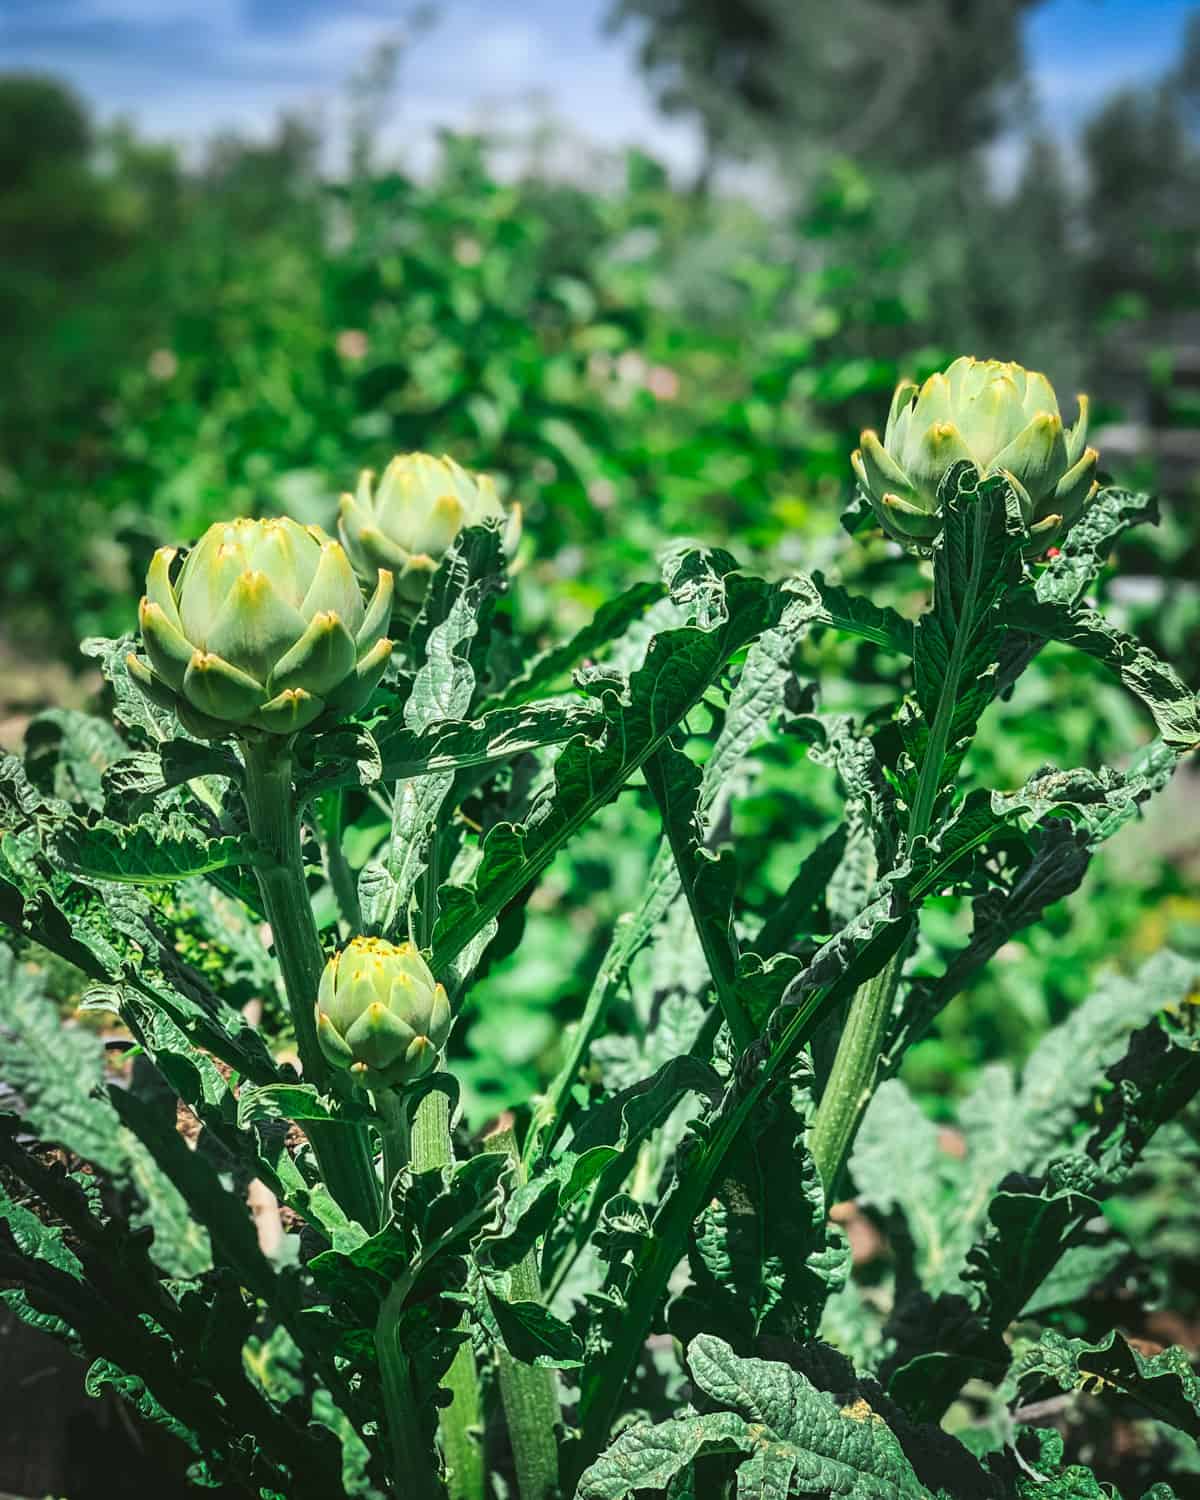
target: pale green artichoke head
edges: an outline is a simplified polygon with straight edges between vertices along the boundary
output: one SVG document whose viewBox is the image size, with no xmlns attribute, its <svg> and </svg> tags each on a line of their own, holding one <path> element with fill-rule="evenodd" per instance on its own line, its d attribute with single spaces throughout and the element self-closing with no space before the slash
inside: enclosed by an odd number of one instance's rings
<svg viewBox="0 0 1200 1500">
<path fill-rule="evenodd" d="M 359 576 L 368 580 L 382 567 L 395 572 L 397 604 L 414 610 L 423 601 L 432 575 L 462 529 L 491 520 L 503 526 L 504 550 L 512 557 L 520 537 L 520 507 L 513 505 L 506 514 L 490 476 L 471 474 L 450 458 L 416 453 L 394 457 L 374 488 L 372 471 L 362 471 L 356 493 L 342 495 L 338 523 L 340 537 Z"/>
<path fill-rule="evenodd" d="M 377 571 L 374 594 L 368 606 L 342 546 L 317 528 L 283 518 L 215 523 L 176 568 L 177 548 L 160 548 L 152 559 L 138 616 L 149 665 L 133 653 L 126 660 L 132 678 L 152 699 L 174 709 L 187 730 L 205 739 L 260 733 L 289 735 L 310 725 L 330 723 L 362 706 L 383 675 L 393 644 L 384 636 L 390 620 L 393 582 L 390 572 Z"/>
<path fill-rule="evenodd" d="M 917 550 L 927 550 L 943 525 L 937 502 L 939 483 L 956 463 L 968 459 L 984 477 L 999 473 L 1009 481 L 1018 500 L 1029 537 L 1027 552 L 1035 556 L 1058 542 L 1099 488 L 1094 477 L 1098 454 L 1087 446 L 1088 398 L 1079 395 L 1077 422 L 1065 431 L 1055 392 L 1046 377 L 1015 364 L 962 357 L 920 385 L 903 380 L 895 391 L 882 443 L 875 431 L 865 430 L 851 461 L 860 486 L 882 526 L 893 538 Z"/>
<path fill-rule="evenodd" d="M 374 1089 L 406 1086 L 435 1069 L 450 1032 L 451 1014 L 447 995 L 412 942 L 394 945 L 381 939 L 359 936 L 329 960 L 323 972 L 315 1008 L 318 1040 L 326 1060 L 336 1068 L 348 1070 L 361 1086 Z"/>
</svg>

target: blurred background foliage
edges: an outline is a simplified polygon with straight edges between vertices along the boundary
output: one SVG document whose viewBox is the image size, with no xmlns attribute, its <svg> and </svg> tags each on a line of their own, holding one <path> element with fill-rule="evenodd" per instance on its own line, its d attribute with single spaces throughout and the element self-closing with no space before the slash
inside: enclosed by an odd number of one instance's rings
<svg viewBox="0 0 1200 1500">
<path fill-rule="evenodd" d="M 444 133 L 430 169 L 417 172 L 381 147 L 378 127 L 397 82 L 397 50 L 381 49 L 353 82 L 346 165 L 332 169 L 330 144 L 305 118 L 283 118 L 268 141 L 217 135 L 197 158 L 97 119 L 55 78 L 12 72 L 0 82 L 0 739 L 15 745 L 31 712 L 88 698 L 78 638 L 128 629 L 150 551 L 227 515 L 280 512 L 330 525 L 338 492 L 398 450 L 421 447 L 491 471 L 527 511 L 517 611 L 531 637 L 564 633 L 653 564 L 661 544 L 682 534 L 721 545 L 769 573 L 819 568 L 912 614 L 923 599 L 923 571 L 871 532 L 851 538 L 838 523 L 851 494 L 848 456 L 861 426 L 881 423 L 896 378 L 927 373 L 960 352 L 1019 360 L 1094 396 L 1103 464 L 1116 480 L 1160 489 L 1163 524 L 1131 538 L 1104 588 L 1109 611 L 1200 681 L 1200 12 L 1162 76 L 1105 100 L 1071 142 L 1037 129 L 1021 46 L 1021 0 L 613 0 L 608 23 L 636 38 L 638 61 L 661 108 L 695 121 L 704 144 L 698 172 L 682 183 L 644 151 L 552 170 L 545 126 L 522 140 Z M 908 1060 L 908 1077 L 935 1113 L 993 1056 L 1019 1057 L 1086 992 L 1102 961 L 1129 966 L 1164 942 L 1200 949 L 1196 781 L 1187 777 L 1098 861 L 1082 893 L 1005 951 Z M 456 1041 L 475 1122 L 536 1090 L 554 1063 L 562 1025 L 577 1015 L 615 917 L 633 902 L 655 839 L 651 807 L 626 797 L 563 857 L 551 900 L 533 907 L 519 956 L 496 960 Z M 1150 733 L 1124 695 L 1086 662 L 1047 649 L 980 738 L 978 774 L 1014 786 L 1039 766 L 1118 763 Z M 733 830 L 748 883 L 805 855 L 839 795 L 830 775 L 788 740 L 766 746 Z M 888 698 L 887 666 L 872 651 L 814 638 L 801 661 L 828 707 L 865 711 Z M 932 913 L 928 960 L 962 933 L 962 912 Z M 1016 153 L 1016 171 L 997 173 L 993 148 L 1002 135 Z"/>
<path fill-rule="evenodd" d="M 1073 142 L 1014 127 L 1030 110 L 1019 27 L 1030 0 L 845 0 L 834 19 L 817 0 L 614 0 L 609 22 L 632 36 L 654 98 L 697 123 L 704 147 L 695 180 L 679 183 L 641 151 L 566 176 L 547 167 L 545 127 L 522 142 L 445 134 L 432 167 L 416 175 L 382 151 L 377 136 L 396 82 L 397 48 L 380 49 L 350 86 L 350 147 L 334 172 L 329 142 L 301 118 L 284 118 L 267 142 L 217 135 L 197 160 L 140 137 L 130 125 L 100 126 L 70 89 L 47 76 L 0 76 L 0 525 L 0 628 L 10 644 L 48 643 L 69 662 L 78 636 L 123 625 L 150 549 L 232 511 L 290 509 L 328 520 L 336 493 L 397 449 L 420 445 L 495 471 L 529 509 L 533 569 L 583 610 L 648 563 L 660 541 L 681 531 L 753 551 L 766 567 L 843 549 L 835 520 L 848 495 L 847 453 L 861 425 L 880 420 L 897 373 L 921 374 L 962 349 L 1043 366 L 1066 391 L 1087 386 L 1118 431 L 1103 455 L 1120 477 L 1164 480 L 1174 506 L 1136 571 L 1176 580 L 1160 623 L 1176 650 L 1197 644 L 1191 431 L 1200 431 L 1200 324 L 1200 17 L 1162 78 L 1105 101 Z M 1002 183 L 989 150 L 1002 135 L 1021 161 Z"/>
</svg>

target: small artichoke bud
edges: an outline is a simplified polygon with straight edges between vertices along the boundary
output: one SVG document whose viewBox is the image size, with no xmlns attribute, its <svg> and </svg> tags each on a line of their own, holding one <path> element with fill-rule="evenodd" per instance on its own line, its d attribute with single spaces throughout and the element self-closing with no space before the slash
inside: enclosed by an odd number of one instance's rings
<svg viewBox="0 0 1200 1500">
<path fill-rule="evenodd" d="M 332 1066 L 349 1070 L 358 1084 L 371 1089 L 404 1087 L 435 1069 L 450 1032 L 451 1014 L 447 995 L 412 942 L 395 945 L 379 939 L 359 936 L 331 958 L 323 971 L 315 1011 L 318 1041 L 325 1057 Z"/>
<path fill-rule="evenodd" d="M 371 601 L 367 605 L 343 547 L 317 528 L 283 518 L 262 520 L 243 519 L 213 525 L 176 568 L 177 550 L 166 546 L 154 553 L 138 615 L 147 662 L 132 653 L 126 660 L 132 678 L 152 700 L 174 709 L 186 729 L 207 740 L 257 733 L 287 736 L 311 725 L 331 723 L 362 706 L 382 676 L 393 646 L 385 635 L 391 616 L 393 575 L 378 569 Z"/>
<path fill-rule="evenodd" d="M 1087 446 L 1088 398 L 1079 395 L 1077 422 L 1065 430 L 1055 392 L 1045 376 L 1012 363 L 962 357 L 920 385 L 902 380 L 894 394 L 883 440 L 872 430 L 864 430 L 851 462 L 861 489 L 886 533 L 915 551 L 928 552 L 943 523 L 937 501 L 939 485 L 951 468 L 963 459 L 973 463 L 983 478 L 1001 473 L 1014 490 L 1028 534 L 1027 555 L 1038 555 L 1059 541 L 1097 491 L 1097 450 Z"/>
<path fill-rule="evenodd" d="M 432 575 L 462 529 L 492 520 L 503 526 L 503 548 L 512 557 L 520 537 L 520 507 L 512 506 L 506 515 L 491 477 L 469 473 L 449 457 L 436 458 L 420 453 L 397 456 L 388 465 L 376 487 L 371 471 L 362 471 L 356 493 L 342 495 L 337 529 L 348 554 L 361 579 L 369 579 L 382 567 L 395 572 L 397 605 L 414 611 L 423 601 Z"/>
</svg>

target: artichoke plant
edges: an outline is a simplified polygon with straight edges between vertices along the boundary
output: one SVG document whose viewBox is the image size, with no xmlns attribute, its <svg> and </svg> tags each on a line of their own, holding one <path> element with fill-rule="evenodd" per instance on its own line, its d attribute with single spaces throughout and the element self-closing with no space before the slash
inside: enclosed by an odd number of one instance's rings
<svg viewBox="0 0 1200 1500">
<path fill-rule="evenodd" d="M 504 549 L 511 558 L 520 536 L 520 508 L 514 505 L 506 514 L 490 476 L 471 474 L 446 455 L 439 459 L 420 453 L 397 456 L 388 465 L 376 487 L 370 470 L 362 471 L 356 493 L 342 495 L 337 528 L 358 575 L 367 581 L 382 567 L 395 571 L 397 603 L 414 610 L 423 601 L 432 574 L 463 528 L 493 521 L 502 526 Z"/>
<path fill-rule="evenodd" d="M 325 1058 L 334 1067 L 349 1071 L 360 1085 L 374 1089 L 405 1086 L 434 1070 L 450 1032 L 451 1014 L 447 995 L 412 942 L 394 945 L 381 939 L 359 936 L 328 961 L 323 972 L 315 1008 L 318 1041 Z"/>
<path fill-rule="evenodd" d="M 391 613 L 393 578 L 389 571 L 377 570 L 373 599 L 367 605 L 343 547 L 316 527 L 283 518 L 215 523 L 176 569 L 177 548 L 160 548 L 152 558 L 138 615 L 148 663 L 132 653 L 126 660 L 132 679 L 154 700 L 175 709 L 186 730 L 207 739 L 257 734 L 289 735 L 310 725 L 330 723 L 362 706 L 384 672 L 393 644 L 385 636 Z"/>
<path fill-rule="evenodd" d="M 937 490 L 949 470 L 962 459 L 971 462 L 983 477 L 1001 473 L 1013 487 L 1029 537 L 1027 552 L 1037 555 L 1061 539 L 1096 492 L 1096 450 L 1087 446 L 1088 398 L 1079 395 L 1077 422 L 1066 430 L 1054 390 L 1045 376 L 1012 363 L 961 357 L 918 387 L 913 381 L 901 381 L 894 394 L 882 442 L 875 431 L 865 430 L 851 461 L 860 486 L 885 531 L 901 543 L 918 550 L 927 550 L 942 527 Z"/>
</svg>

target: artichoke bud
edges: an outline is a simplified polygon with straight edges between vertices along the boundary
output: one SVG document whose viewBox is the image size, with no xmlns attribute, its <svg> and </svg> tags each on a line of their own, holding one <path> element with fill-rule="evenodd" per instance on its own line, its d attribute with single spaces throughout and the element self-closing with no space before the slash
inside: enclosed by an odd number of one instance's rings
<svg viewBox="0 0 1200 1500">
<path fill-rule="evenodd" d="M 377 569 L 373 596 L 367 604 L 344 548 L 317 528 L 281 518 L 216 523 L 181 561 L 175 548 L 159 548 L 150 564 L 138 618 L 147 661 L 133 654 L 126 658 L 131 677 L 151 699 L 175 710 L 185 729 L 208 740 L 255 733 L 289 735 L 314 724 L 321 727 L 361 708 L 382 676 L 393 648 L 385 633 L 391 617 L 392 573 Z"/>
<path fill-rule="evenodd" d="M 436 1068 L 450 1031 L 451 1013 L 447 995 L 412 942 L 394 945 L 381 939 L 359 936 L 331 958 L 323 971 L 315 1011 L 318 1041 L 325 1058 L 332 1066 L 349 1071 L 360 1086 L 374 1089 L 406 1086 Z"/>
<path fill-rule="evenodd" d="M 928 552 L 942 525 L 937 497 L 940 484 L 955 463 L 969 460 L 983 477 L 1003 474 L 1017 499 L 1028 536 L 1026 554 L 1036 556 L 1059 541 L 1096 493 L 1096 450 L 1087 446 L 1088 400 L 1078 396 L 1078 416 L 1072 428 L 1065 429 L 1055 392 L 1045 376 L 1012 363 L 961 357 L 921 385 L 902 380 L 895 392 L 882 440 L 874 430 L 864 430 L 851 462 L 860 488 L 886 533 L 915 551 Z"/>
<path fill-rule="evenodd" d="M 338 533 L 356 571 L 365 581 L 383 567 L 396 573 L 396 606 L 414 612 L 424 599 L 431 576 L 463 528 L 491 521 L 502 527 L 504 550 L 511 559 L 520 537 L 520 507 L 515 505 L 505 512 L 491 477 L 467 472 L 451 458 L 415 453 L 393 457 L 376 486 L 371 471 L 362 472 L 355 495 L 344 494 L 339 505 Z"/>
</svg>

